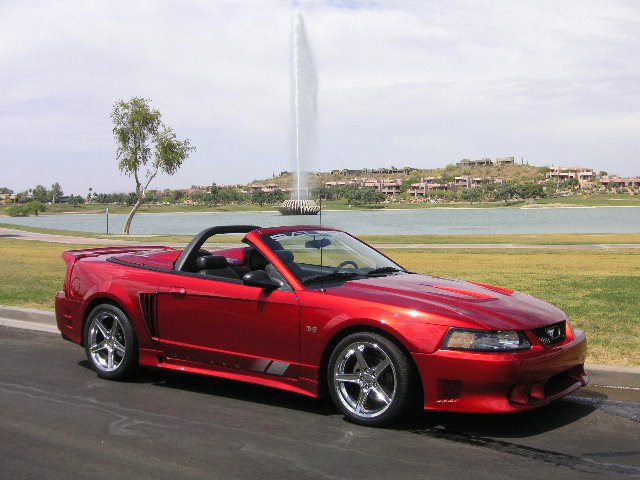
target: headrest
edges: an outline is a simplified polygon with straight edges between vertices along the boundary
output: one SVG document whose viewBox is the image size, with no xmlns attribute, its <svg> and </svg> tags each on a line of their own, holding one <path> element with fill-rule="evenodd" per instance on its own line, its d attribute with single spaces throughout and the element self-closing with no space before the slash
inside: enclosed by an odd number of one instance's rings
<svg viewBox="0 0 640 480">
<path fill-rule="evenodd" d="M 227 267 L 228 263 L 226 257 L 222 256 L 210 255 L 199 257 L 196 261 L 196 271 L 222 269 Z"/>
<path fill-rule="evenodd" d="M 253 247 L 247 247 L 245 250 L 245 260 L 247 264 L 251 270 L 262 269 L 269 263 L 264 256 Z"/>
<path fill-rule="evenodd" d="M 294 261 L 294 253 L 289 250 L 277 250 L 273 252 L 282 262 L 286 264 L 290 263 Z"/>
</svg>

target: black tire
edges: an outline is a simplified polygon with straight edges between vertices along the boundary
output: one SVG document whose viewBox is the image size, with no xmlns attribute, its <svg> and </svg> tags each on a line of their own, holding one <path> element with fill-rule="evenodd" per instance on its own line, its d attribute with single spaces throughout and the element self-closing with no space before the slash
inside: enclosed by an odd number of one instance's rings
<svg viewBox="0 0 640 480">
<path fill-rule="evenodd" d="M 134 327 L 131 321 L 121 309 L 112 304 L 105 304 L 97 305 L 90 313 L 85 324 L 84 340 L 85 350 L 89 362 L 98 375 L 106 379 L 119 380 L 124 379 L 132 375 L 138 367 L 138 346 Z"/>
<path fill-rule="evenodd" d="M 369 332 L 360 332 L 347 336 L 335 346 L 328 363 L 327 382 L 331 396 L 335 404 L 347 418 L 360 424 L 376 426 L 387 425 L 397 421 L 414 410 L 416 397 L 416 377 L 413 365 L 399 346 L 389 339 L 381 335 Z"/>
</svg>

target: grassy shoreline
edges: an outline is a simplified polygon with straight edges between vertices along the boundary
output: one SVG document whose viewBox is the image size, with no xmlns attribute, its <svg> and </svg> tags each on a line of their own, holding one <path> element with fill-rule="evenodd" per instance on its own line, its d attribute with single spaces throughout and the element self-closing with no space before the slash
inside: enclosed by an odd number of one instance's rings
<svg viewBox="0 0 640 480">
<path fill-rule="evenodd" d="M 381 245 L 388 244 L 482 244 L 517 244 L 540 245 L 585 245 L 608 244 L 640 244 L 640 233 L 576 233 L 574 234 L 494 234 L 472 235 L 467 234 L 455 235 L 361 235 L 357 237 L 368 243 Z M 27 232 L 92 239 L 113 239 L 125 241 L 147 241 L 153 243 L 169 242 L 174 243 L 187 243 L 192 239 L 192 235 L 166 235 L 162 234 L 146 235 L 136 235 L 106 234 L 26 226 L 0 222 L 1 227 Z M 241 238 L 241 235 L 220 236 L 218 240 L 222 243 Z"/>
<path fill-rule="evenodd" d="M 485 208 L 517 208 L 530 207 L 530 203 L 523 201 L 514 201 L 507 204 L 501 201 L 471 203 L 463 201 L 440 203 L 386 203 L 376 204 L 369 207 L 347 205 L 341 200 L 322 201 L 323 208 L 327 211 L 334 210 L 342 211 L 347 210 L 388 210 L 462 208 L 480 209 Z M 620 194 L 591 194 L 589 195 L 572 195 L 564 197 L 550 197 L 536 200 L 533 205 L 542 208 L 593 207 L 640 206 L 640 195 Z M 219 213 L 256 212 L 276 212 L 278 205 L 263 205 L 251 204 L 207 206 L 209 205 L 163 204 L 144 204 L 137 213 L 200 213 L 215 212 Z M 67 204 L 47 205 L 47 211 L 40 215 L 102 213 L 108 208 L 111 214 L 129 214 L 131 206 L 121 205 L 93 204 L 82 204 L 76 208 Z M 0 216 L 7 215 L 8 205 L 0 206 Z"/>
</svg>

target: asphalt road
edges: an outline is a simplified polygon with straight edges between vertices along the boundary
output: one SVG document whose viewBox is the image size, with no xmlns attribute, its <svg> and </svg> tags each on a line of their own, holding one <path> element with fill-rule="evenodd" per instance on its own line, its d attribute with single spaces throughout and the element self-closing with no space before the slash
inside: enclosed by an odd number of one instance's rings
<svg viewBox="0 0 640 480">
<path fill-rule="evenodd" d="M 483 415 L 425 414 L 395 429 L 366 428 L 346 422 L 328 400 L 315 400 L 275 390 L 224 380 L 146 370 L 131 382 L 112 382 L 100 379 L 90 370 L 82 349 L 53 334 L 0 326 L 0 478 L 158 478 L 284 479 L 289 478 L 419 479 L 608 478 L 640 478 L 640 391 L 631 387 L 613 389 L 605 385 L 583 389 L 580 393 L 536 411 L 514 415 Z"/>
</svg>

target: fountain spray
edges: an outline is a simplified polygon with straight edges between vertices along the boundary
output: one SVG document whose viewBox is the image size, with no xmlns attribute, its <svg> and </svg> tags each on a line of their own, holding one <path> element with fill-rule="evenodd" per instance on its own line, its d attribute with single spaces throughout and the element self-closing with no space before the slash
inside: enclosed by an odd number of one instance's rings
<svg viewBox="0 0 640 480">
<path fill-rule="evenodd" d="M 298 10 L 294 13 L 292 28 L 292 97 L 294 122 L 295 156 L 294 188 L 292 194 L 292 200 L 285 201 L 279 210 L 284 215 L 318 214 L 319 209 L 312 200 L 308 200 L 308 187 L 307 178 L 315 145 L 317 80 L 310 49 L 307 41 L 302 13 Z"/>
</svg>

